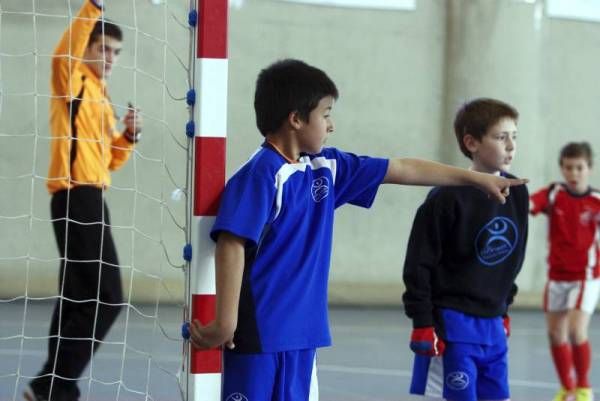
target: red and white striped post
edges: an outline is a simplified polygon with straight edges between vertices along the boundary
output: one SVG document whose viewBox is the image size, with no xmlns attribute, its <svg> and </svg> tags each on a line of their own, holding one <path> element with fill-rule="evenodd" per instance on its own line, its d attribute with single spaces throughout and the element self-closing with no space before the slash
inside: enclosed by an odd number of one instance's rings
<svg viewBox="0 0 600 401">
<path fill-rule="evenodd" d="M 191 318 L 206 324 L 215 318 L 215 285 L 214 244 L 209 237 L 209 232 L 214 222 L 225 181 L 225 166 L 228 72 L 227 46 L 228 0 L 197 0 L 197 10 L 198 14 L 194 88 L 197 94 L 194 112 L 195 127 L 194 148 L 194 202 L 192 236 L 192 257 L 190 266 Z M 219 349 L 200 351 L 192 348 L 190 352 L 188 386 L 188 401 L 221 401 L 221 383 L 222 355 Z"/>
</svg>

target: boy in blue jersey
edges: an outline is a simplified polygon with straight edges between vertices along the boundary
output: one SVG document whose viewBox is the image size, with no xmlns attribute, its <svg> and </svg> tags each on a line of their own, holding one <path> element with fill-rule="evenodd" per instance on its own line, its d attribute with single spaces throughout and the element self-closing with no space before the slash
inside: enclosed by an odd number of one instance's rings
<svg viewBox="0 0 600 401">
<path fill-rule="evenodd" d="M 318 399 L 315 364 L 316 349 L 331 345 L 327 311 L 327 286 L 332 240 L 334 209 L 347 203 L 369 208 L 373 202 L 379 185 L 383 183 L 422 185 L 474 185 L 502 203 L 510 186 L 523 184 L 525 180 L 513 180 L 414 159 L 385 159 L 360 156 L 323 146 L 333 129 L 331 110 L 339 94 L 335 84 L 324 72 L 301 61 L 288 59 L 274 63 L 262 71 L 257 79 L 254 104 L 258 129 L 265 138 L 264 143 L 228 181 L 211 235 L 216 242 L 216 319 L 204 327 L 194 320 L 190 327 L 192 345 L 204 350 L 224 345 L 223 400 L 280 401 L 304 401 Z"/>
<path fill-rule="evenodd" d="M 507 310 L 518 290 L 514 281 L 522 266 L 526 244 L 529 201 L 525 185 L 514 188 L 506 203 L 500 204 L 492 201 L 480 192 L 469 187 L 441 187 L 433 189 L 417 212 L 409 240 L 404 269 L 405 293 L 403 297 L 406 314 L 414 321 L 410 347 L 416 353 L 410 393 L 437 396 L 443 388 L 443 398 L 453 401 L 509 400 L 507 361 L 507 338 L 511 330 Z M 464 105 L 455 116 L 454 128 L 460 149 L 472 162 L 472 170 L 494 176 L 514 177 L 507 173 L 515 156 L 518 112 L 511 105 L 492 99 L 476 99 Z"/>
</svg>

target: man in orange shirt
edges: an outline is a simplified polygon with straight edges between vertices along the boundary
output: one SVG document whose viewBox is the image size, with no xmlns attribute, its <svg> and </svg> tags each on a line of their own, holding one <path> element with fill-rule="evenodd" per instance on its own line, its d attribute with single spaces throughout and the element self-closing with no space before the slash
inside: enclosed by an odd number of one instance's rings
<svg viewBox="0 0 600 401">
<path fill-rule="evenodd" d="M 52 316 L 47 359 L 40 372 L 29 384 L 24 395 L 27 401 L 75 401 L 79 399 L 78 379 L 119 314 L 122 301 L 121 281 L 116 247 L 111 233 L 109 213 L 103 194 L 110 184 L 110 173 L 125 164 L 141 134 L 142 120 L 138 110 L 130 106 L 123 120 L 124 132 L 116 131 L 117 120 L 106 89 L 105 79 L 109 77 L 122 48 L 122 31 L 117 25 L 102 19 L 103 0 L 86 0 L 75 18 L 58 43 L 52 60 L 50 118 L 52 135 L 47 186 L 51 196 L 51 214 L 55 236 L 62 261 L 59 274 L 59 296 Z"/>
</svg>

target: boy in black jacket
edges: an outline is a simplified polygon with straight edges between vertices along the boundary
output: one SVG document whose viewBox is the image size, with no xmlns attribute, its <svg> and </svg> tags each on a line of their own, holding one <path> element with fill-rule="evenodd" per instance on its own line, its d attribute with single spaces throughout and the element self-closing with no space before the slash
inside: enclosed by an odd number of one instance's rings
<svg viewBox="0 0 600 401">
<path fill-rule="evenodd" d="M 514 187 L 505 204 L 498 204 L 478 190 L 467 187 L 439 187 L 432 190 L 416 213 L 407 250 L 403 276 L 406 288 L 403 298 L 406 314 L 414 321 L 410 347 L 416 353 L 411 388 L 411 394 L 439 394 L 442 387 L 444 399 L 453 401 L 508 400 L 507 341 L 511 325 L 506 311 L 517 291 L 514 281 L 522 266 L 527 236 L 528 194 L 525 186 Z M 472 162 L 472 170 L 511 177 L 507 172 L 515 155 L 518 113 L 511 105 L 492 99 L 476 99 L 464 105 L 455 116 L 454 128 L 460 149 Z"/>
</svg>

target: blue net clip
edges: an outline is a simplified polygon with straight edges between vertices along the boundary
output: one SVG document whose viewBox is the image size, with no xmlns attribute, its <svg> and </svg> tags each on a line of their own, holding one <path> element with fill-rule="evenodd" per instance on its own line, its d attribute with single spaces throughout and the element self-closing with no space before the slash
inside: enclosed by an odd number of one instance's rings
<svg viewBox="0 0 600 401">
<path fill-rule="evenodd" d="M 188 262 L 190 262 L 192 258 L 192 248 L 191 244 L 186 244 L 183 249 L 183 258 Z"/>
<path fill-rule="evenodd" d="M 191 89 L 187 92 L 186 97 L 186 102 L 188 106 L 192 106 L 195 104 L 196 100 L 196 93 L 194 89 Z"/>
<path fill-rule="evenodd" d="M 182 338 L 186 339 L 187 341 L 190 337 L 190 328 L 189 330 L 190 323 L 188 322 L 186 322 L 182 324 L 181 331 Z"/>
<path fill-rule="evenodd" d="M 197 23 L 198 15 L 196 10 L 191 10 L 188 15 L 188 23 L 191 27 L 195 27 Z"/>
<path fill-rule="evenodd" d="M 195 125 L 194 121 L 188 121 L 190 122 L 186 123 L 186 134 L 189 138 L 193 138 L 195 134 Z"/>
</svg>

